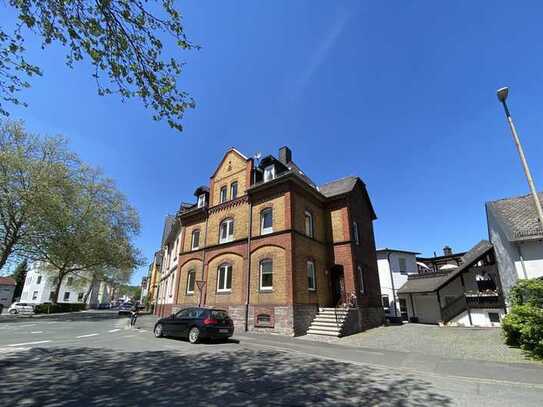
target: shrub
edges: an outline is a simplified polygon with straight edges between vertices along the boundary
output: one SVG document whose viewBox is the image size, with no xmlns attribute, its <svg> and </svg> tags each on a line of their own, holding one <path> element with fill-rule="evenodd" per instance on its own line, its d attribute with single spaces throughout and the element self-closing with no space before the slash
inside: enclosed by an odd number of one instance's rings
<svg viewBox="0 0 543 407">
<path fill-rule="evenodd" d="M 49 303 L 44 304 L 39 304 L 34 307 L 34 312 L 37 314 L 55 313 L 70 312 L 75 312 L 83 310 L 86 308 L 86 304 L 81 304 L 59 303 L 55 304 Z"/>
<path fill-rule="evenodd" d="M 543 358 L 543 280 L 534 279 L 530 280 L 520 280 L 510 291 L 510 299 L 512 306 L 511 312 L 502 319 L 502 328 L 505 341 L 509 346 L 517 346 L 526 351 L 531 355 L 538 358 Z"/>
<path fill-rule="evenodd" d="M 517 282 L 514 287 L 510 290 L 509 297 L 512 306 L 528 304 L 538 307 L 543 308 L 543 279 L 524 279 Z"/>
</svg>

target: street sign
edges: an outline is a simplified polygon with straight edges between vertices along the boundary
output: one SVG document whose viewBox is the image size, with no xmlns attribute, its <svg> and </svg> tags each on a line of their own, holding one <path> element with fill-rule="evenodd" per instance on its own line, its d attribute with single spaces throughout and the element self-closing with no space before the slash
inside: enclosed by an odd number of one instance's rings
<svg viewBox="0 0 543 407">
<path fill-rule="evenodd" d="M 202 290 L 206 283 L 204 280 L 197 280 L 196 283 L 198 289 L 201 290 Z"/>
</svg>

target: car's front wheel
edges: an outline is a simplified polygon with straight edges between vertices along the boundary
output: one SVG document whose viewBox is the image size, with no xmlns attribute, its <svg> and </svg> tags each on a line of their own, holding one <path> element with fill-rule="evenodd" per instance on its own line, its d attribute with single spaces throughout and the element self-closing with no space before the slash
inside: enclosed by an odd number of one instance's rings
<svg viewBox="0 0 543 407">
<path fill-rule="evenodd" d="M 163 328 L 162 324 L 157 324 L 154 329 L 154 333 L 155 337 L 160 338 L 164 336 Z"/>
<path fill-rule="evenodd" d="M 18 313 L 18 310 L 14 309 L 10 309 L 12 310 L 9 310 L 9 313 L 13 315 Z"/>
<path fill-rule="evenodd" d="M 200 333 L 199 329 L 197 327 L 193 327 L 189 332 L 189 336 L 188 337 L 189 341 L 191 344 L 195 344 L 199 341 Z"/>
</svg>

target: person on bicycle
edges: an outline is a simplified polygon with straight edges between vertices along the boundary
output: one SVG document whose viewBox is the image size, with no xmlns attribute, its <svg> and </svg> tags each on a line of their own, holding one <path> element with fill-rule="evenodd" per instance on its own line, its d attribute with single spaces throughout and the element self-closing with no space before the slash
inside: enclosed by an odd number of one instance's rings
<svg viewBox="0 0 543 407">
<path fill-rule="evenodd" d="M 136 302 L 131 309 L 131 314 L 130 327 L 131 327 L 135 326 L 137 319 L 139 310 Z"/>
</svg>

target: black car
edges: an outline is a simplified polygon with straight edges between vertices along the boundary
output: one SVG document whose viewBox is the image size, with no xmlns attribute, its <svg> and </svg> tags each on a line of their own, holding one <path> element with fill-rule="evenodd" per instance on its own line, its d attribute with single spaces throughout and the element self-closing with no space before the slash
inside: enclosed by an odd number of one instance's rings
<svg viewBox="0 0 543 407">
<path fill-rule="evenodd" d="M 177 337 L 188 338 L 189 342 L 194 344 L 203 339 L 226 339 L 232 336 L 234 331 L 233 321 L 225 310 L 205 308 L 186 308 L 169 317 L 163 318 L 157 321 L 154 328 L 154 333 L 156 337 L 170 336 Z"/>
</svg>

